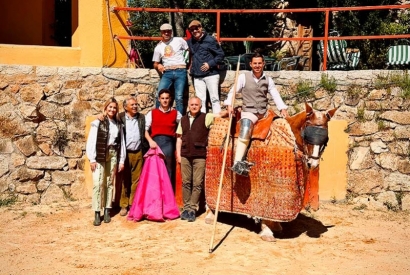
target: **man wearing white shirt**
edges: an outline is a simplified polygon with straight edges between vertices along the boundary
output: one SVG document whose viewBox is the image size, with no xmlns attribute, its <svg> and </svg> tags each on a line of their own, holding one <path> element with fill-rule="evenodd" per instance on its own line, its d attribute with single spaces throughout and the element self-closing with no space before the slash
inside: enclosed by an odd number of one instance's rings
<svg viewBox="0 0 410 275">
<path fill-rule="evenodd" d="M 254 124 L 260 119 L 266 116 L 268 101 L 267 94 L 270 94 L 280 112 L 282 117 L 288 117 L 287 107 L 276 88 L 272 78 L 265 75 L 263 71 L 265 64 L 263 56 L 259 53 L 252 54 L 250 65 L 253 71 L 248 71 L 242 74 L 238 77 L 236 93 L 241 92 L 243 99 L 243 103 L 240 122 L 240 129 L 234 160 L 234 164 L 231 169 L 239 175 L 248 176 L 250 167 L 250 165 L 244 158 L 245 153 L 250 141 Z M 232 97 L 234 88 L 231 88 L 227 98 L 223 104 L 228 106 L 228 112 L 233 114 Z"/>
<path fill-rule="evenodd" d="M 125 140 L 126 154 L 126 159 L 124 165 L 123 179 L 120 202 L 120 215 L 125 216 L 133 202 L 136 189 L 138 185 L 143 163 L 143 155 L 149 146 L 145 138 L 145 119 L 144 115 L 138 112 L 138 105 L 136 99 L 132 96 L 125 99 L 123 105 L 125 112 L 119 113 L 119 119 L 122 124 L 124 140 Z"/>
<path fill-rule="evenodd" d="M 158 99 L 158 93 L 163 89 L 169 89 L 173 84 L 175 92 L 175 97 L 176 109 L 182 114 L 186 113 L 183 104 L 183 96 L 187 81 L 187 74 L 185 54 L 188 50 L 187 42 L 182 37 L 172 37 L 172 26 L 169 24 L 163 24 L 160 28 L 162 39 L 157 45 L 154 50 L 153 59 L 153 67 L 157 70 L 161 77 L 156 96 Z M 157 109 L 159 107 L 159 103 L 157 99 L 156 104 Z"/>
</svg>

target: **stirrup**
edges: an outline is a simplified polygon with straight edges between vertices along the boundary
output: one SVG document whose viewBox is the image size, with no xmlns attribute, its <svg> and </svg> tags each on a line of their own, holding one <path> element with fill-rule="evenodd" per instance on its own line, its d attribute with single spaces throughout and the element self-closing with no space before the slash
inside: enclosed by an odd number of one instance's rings
<svg viewBox="0 0 410 275">
<path fill-rule="evenodd" d="M 249 175 L 250 168 L 255 164 L 245 161 L 238 161 L 234 163 L 234 164 L 231 168 L 232 171 L 239 175 L 243 176 L 248 177 Z"/>
</svg>

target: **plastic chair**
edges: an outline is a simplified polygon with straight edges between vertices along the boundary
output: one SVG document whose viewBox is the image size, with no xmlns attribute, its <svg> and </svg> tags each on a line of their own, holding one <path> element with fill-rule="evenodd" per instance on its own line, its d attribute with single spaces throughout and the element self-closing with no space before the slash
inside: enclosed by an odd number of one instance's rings
<svg viewBox="0 0 410 275">
<path fill-rule="evenodd" d="M 387 63 L 386 61 L 387 68 L 390 66 L 402 66 L 409 65 L 410 63 L 410 43 L 409 41 L 405 39 L 401 39 L 400 42 L 405 43 L 407 43 L 407 45 L 402 44 L 393 46 L 390 46 L 387 53 Z"/>
</svg>

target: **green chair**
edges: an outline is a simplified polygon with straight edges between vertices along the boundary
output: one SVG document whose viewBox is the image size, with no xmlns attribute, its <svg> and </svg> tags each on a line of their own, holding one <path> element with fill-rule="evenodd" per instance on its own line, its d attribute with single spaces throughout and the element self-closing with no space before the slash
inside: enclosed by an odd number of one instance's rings
<svg viewBox="0 0 410 275">
<path fill-rule="evenodd" d="M 347 48 L 347 42 L 344 40 L 329 40 L 327 46 L 327 70 L 346 70 L 355 69 L 359 63 L 360 57 L 360 51 L 357 49 L 351 49 Z M 321 65 L 321 71 L 323 64 L 324 41 L 319 41 L 318 48 L 318 53 Z"/>
<path fill-rule="evenodd" d="M 394 66 L 400 66 L 398 67 L 409 65 L 410 63 L 410 45 L 405 45 L 404 44 L 400 45 L 390 46 L 387 53 L 387 64 L 386 62 L 387 67 Z M 410 42 L 406 40 L 405 40 L 400 40 L 408 43 Z"/>
</svg>

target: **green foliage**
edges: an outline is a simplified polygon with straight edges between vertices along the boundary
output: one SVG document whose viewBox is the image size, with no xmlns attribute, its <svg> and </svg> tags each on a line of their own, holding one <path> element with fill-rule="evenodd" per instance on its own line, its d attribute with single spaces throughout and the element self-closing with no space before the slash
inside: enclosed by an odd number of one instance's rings
<svg viewBox="0 0 410 275">
<path fill-rule="evenodd" d="M 333 76 L 329 78 L 330 77 L 326 74 L 322 74 L 321 77 L 320 85 L 326 90 L 330 93 L 334 93 L 336 90 L 337 84 L 335 79 Z"/>
<path fill-rule="evenodd" d="M 357 120 L 360 122 L 364 122 L 366 121 L 365 114 L 365 109 L 363 108 L 357 108 Z"/>
<path fill-rule="evenodd" d="M 402 91 L 401 96 L 405 99 L 409 99 L 410 97 L 410 77 L 408 71 L 401 71 L 399 72 L 394 72 L 390 74 L 386 75 L 377 75 L 375 82 L 375 88 L 378 89 L 391 89 L 391 87 L 397 87 L 401 88 Z"/>
<path fill-rule="evenodd" d="M 347 89 L 346 93 L 348 97 L 349 98 L 354 99 L 358 99 L 360 96 L 362 91 L 362 87 L 358 85 L 354 84 L 353 85 L 349 85 Z"/>
<path fill-rule="evenodd" d="M 295 111 L 295 113 L 299 113 L 301 110 L 301 108 L 296 104 L 295 104 L 292 106 Z"/>
<path fill-rule="evenodd" d="M 313 82 L 305 80 L 307 81 L 301 80 L 303 81 L 299 81 L 296 85 L 296 97 L 300 99 L 305 100 L 313 96 L 314 94 L 314 92 L 312 87 L 312 83 Z"/>
<path fill-rule="evenodd" d="M 12 195 L 2 199 L 0 199 L 0 207 L 6 206 L 5 207 L 13 205 L 17 202 L 17 196 Z"/>
<path fill-rule="evenodd" d="M 367 205 L 366 204 L 362 204 L 358 206 L 356 206 L 352 209 L 355 210 L 360 210 L 358 211 L 363 210 L 367 209 Z"/>
<path fill-rule="evenodd" d="M 352 11 L 330 12 L 329 29 L 336 29 L 342 36 L 361 35 L 404 34 L 410 32 L 410 18 L 409 14 L 399 10 L 381 10 L 377 11 L 370 10 L 366 11 Z M 184 31 L 192 19 L 199 19 L 207 32 L 212 33 L 216 31 L 216 13 L 174 13 L 144 12 L 130 12 L 130 19 L 133 24 L 131 28 L 133 36 L 160 36 L 159 28 L 162 23 L 170 23 L 174 26 L 175 36 L 184 36 Z M 220 37 L 245 37 L 252 35 L 258 38 L 279 36 L 282 32 L 290 30 L 280 20 L 276 20 L 276 14 L 260 13 L 221 13 Z M 217 0 L 175 0 L 171 1 L 157 0 L 128 0 L 128 6 L 133 7 L 166 8 L 201 9 L 272 9 L 284 1 L 276 0 L 258 0 L 254 1 L 236 0 L 221 1 Z M 347 45 L 351 48 L 358 48 L 362 52 L 358 69 L 378 69 L 385 68 L 386 56 L 388 47 L 397 43 L 394 39 L 372 40 L 349 40 Z M 391 5 L 397 4 L 397 0 L 311 0 L 297 1 L 287 1 L 290 9 L 298 8 L 337 7 Z M 293 20 L 303 25 L 313 27 L 315 36 L 320 36 L 324 34 L 325 13 L 313 13 L 287 13 L 285 20 Z M 152 54 L 157 41 L 134 41 L 134 47 L 138 48 L 146 67 L 152 67 Z M 264 55 L 274 55 L 282 46 L 282 41 L 277 42 L 254 42 L 253 49 L 259 49 Z M 245 48 L 242 42 L 223 42 L 222 46 L 226 55 L 234 55 L 244 53 Z M 313 68 L 318 68 L 318 58 L 312 57 Z"/>
<path fill-rule="evenodd" d="M 378 120 L 377 122 L 378 126 L 378 130 L 381 131 L 387 130 L 389 128 L 387 123 L 383 120 Z"/>
</svg>

